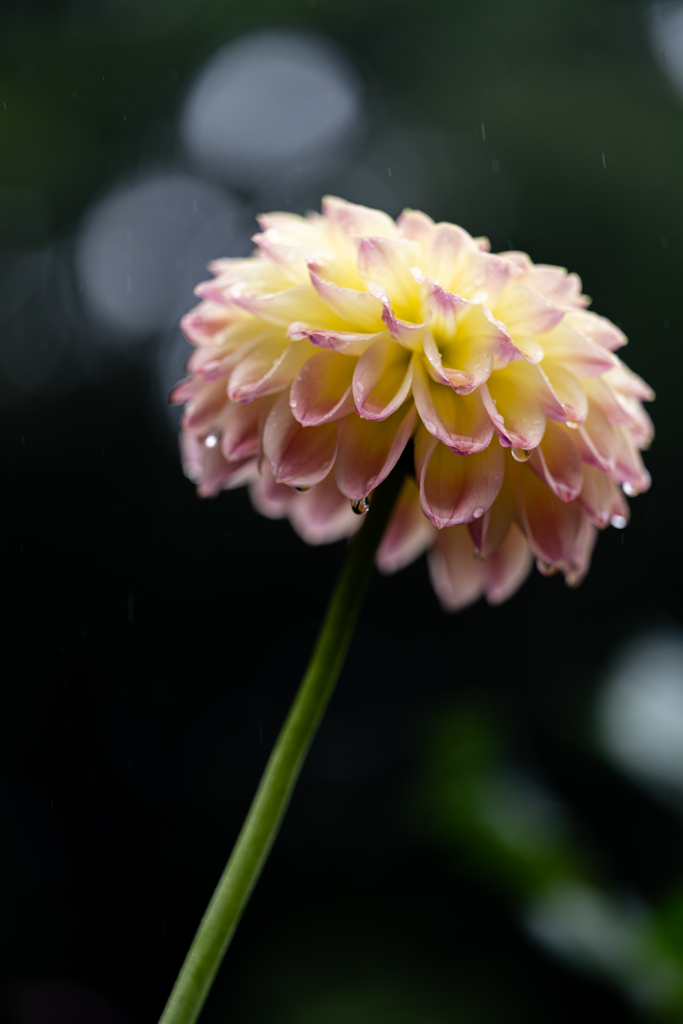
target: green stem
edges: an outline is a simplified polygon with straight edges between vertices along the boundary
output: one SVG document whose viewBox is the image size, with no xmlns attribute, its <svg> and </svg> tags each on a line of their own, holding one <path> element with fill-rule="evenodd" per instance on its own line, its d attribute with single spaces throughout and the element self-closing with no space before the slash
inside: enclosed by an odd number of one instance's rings
<svg viewBox="0 0 683 1024">
<path fill-rule="evenodd" d="M 232 853 L 199 927 L 160 1020 L 160 1024 L 195 1024 L 222 960 L 277 835 L 307 753 L 340 673 L 372 573 L 374 556 L 386 526 L 404 475 L 397 468 L 373 494 L 371 509 L 352 543 L 332 597 L 309 664 L 267 764 L 257 791 Z"/>
</svg>

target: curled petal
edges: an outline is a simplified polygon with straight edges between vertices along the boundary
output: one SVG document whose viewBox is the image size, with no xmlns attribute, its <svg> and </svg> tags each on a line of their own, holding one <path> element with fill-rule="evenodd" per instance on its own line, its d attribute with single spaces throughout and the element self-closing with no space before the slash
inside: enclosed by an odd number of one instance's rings
<svg viewBox="0 0 683 1024">
<path fill-rule="evenodd" d="M 369 292 L 343 287 L 326 280 L 321 275 L 313 266 L 309 266 L 310 279 L 315 290 L 328 311 L 340 318 L 346 325 L 353 325 L 358 331 L 376 333 L 384 329 L 382 318 L 384 307 L 381 301 Z"/>
<path fill-rule="evenodd" d="M 309 282 L 308 261 L 312 259 L 320 261 L 326 258 L 333 259 L 333 253 L 328 249 L 321 249 L 320 241 L 295 245 L 285 239 L 279 229 L 271 228 L 262 233 L 254 235 L 252 239 L 258 246 L 263 255 L 279 268 L 283 276 L 291 283 L 298 285 L 305 285 Z"/>
<path fill-rule="evenodd" d="M 326 476 L 335 460 L 337 445 L 337 423 L 326 423 L 319 426 L 304 427 L 293 417 L 289 404 L 289 396 L 285 391 L 275 402 L 265 422 L 263 441 L 263 449 L 276 480 L 294 487 L 312 487 Z"/>
<path fill-rule="evenodd" d="M 630 418 L 628 413 L 623 407 L 611 387 L 601 378 L 593 378 L 583 382 L 583 386 L 590 402 L 600 408 L 612 424 L 628 424 Z"/>
<path fill-rule="evenodd" d="M 354 501 L 363 498 L 385 478 L 396 464 L 411 435 L 415 421 L 415 410 L 412 402 L 397 411 L 387 419 L 377 422 L 351 415 L 340 421 L 338 426 L 339 444 L 335 469 L 337 482 L 341 492 Z"/>
<path fill-rule="evenodd" d="M 583 484 L 579 499 L 581 506 L 592 523 L 599 529 L 603 529 L 615 520 L 621 526 L 625 526 L 630 517 L 630 511 L 621 491 L 613 482 L 608 475 L 593 466 L 587 465 L 584 469 L 584 475 Z"/>
<path fill-rule="evenodd" d="M 410 270 L 420 259 L 420 249 L 419 245 L 404 238 L 392 239 L 377 237 L 364 237 L 360 243 L 359 250 L 359 272 L 366 285 L 373 286 L 372 291 L 385 297 L 384 305 L 389 305 L 400 318 L 414 322 L 419 320 L 418 288 Z"/>
<path fill-rule="evenodd" d="M 290 392 L 290 407 L 295 418 L 304 426 L 313 426 L 339 419 L 353 411 L 352 381 L 356 362 L 354 358 L 331 351 L 322 351 L 314 355 L 305 362 L 293 382 Z"/>
<path fill-rule="evenodd" d="M 580 423 L 586 419 L 588 412 L 588 398 L 581 384 L 571 372 L 561 365 L 546 359 L 539 369 L 549 390 L 552 394 L 553 400 L 551 404 L 544 402 L 546 415 L 553 419 L 565 422 Z M 558 415 L 556 405 L 559 401 L 563 413 Z"/>
<path fill-rule="evenodd" d="M 558 424 L 548 422 L 542 442 L 532 453 L 527 464 L 561 501 L 568 502 L 572 501 L 579 495 L 583 482 L 583 469 L 580 455 L 567 431 L 563 430 Z"/>
<path fill-rule="evenodd" d="M 482 516 L 494 501 L 502 485 L 505 466 L 504 452 L 498 444 L 491 445 L 484 451 L 463 457 L 454 453 L 444 445 L 433 440 L 433 449 L 424 461 L 420 478 L 420 500 L 425 515 L 439 528 L 467 523 Z"/>
<path fill-rule="evenodd" d="M 526 466 L 515 466 L 517 514 L 532 551 L 541 565 L 553 568 L 560 568 L 567 563 L 577 538 L 582 518 L 581 506 L 576 501 L 567 503 L 560 501 L 546 485 Z"/>
<path fill-rule="evenodd" d="M 424 331 L 430 318 L 429 310 L 426 319 L 419 323 L 413 323 L 401 320 L 396 317 L 393 310 L 386 304 L 381 318 L 389 332 L 392 339 L 411 351 L 421 351 Z"/>
<path fill-rule="evenodd" d="M 534 448 L 539 444 L 545 431 L 546 421 L 544 407 L 538 395 L 544 384 L 537 367 L 519 359 L 502 370 L 495 372 L 479 390 L 486 409 L 496 429 L 512 446 L 524 449 Z"/>
<path fill-rule="evenodd" d="M 296 247 L 301 246 L 309 246 L 315 248 L 324 247 L 330 242 L 327 222 L 322 215 L 315 213 L 309 213 L 305 216 L 284 212 L 274 212 L 258 215 L 257 220 L 263 232 L 267 232 L 276 237 L 280 243 Z"/>
<path fill-rule="evenodd" d="M 508 280 L 510 271 L 503 259 L 484 250 L 477 244 L 474 249 L 467 252 L 464 257 L 462 266 L 458 268 L 457 279 L 452 279 L 448 289 L 470 299 L 485 302 L 490 308 L 496 303 Z"/>
<path fill-rule="evenodd" d="M 360 417 L 368 419 L 382 420 L 393 414 L 403 403 L 410 392 L 413 379 L 413 360 L 410 352 L 390 339 L 387 333 L 381 335 L 370 345 L 357 362 L 353 379 L 353 393 L 356 410 Z"/>
<path fill-rule="evenodd" d="M 489 445 L 493 432 L 493 424 L 481 398 L 485 385 L 468 395 L 457 395 L 450 386 L 434 382 L 426 372 L 421 359 L 414 358 L 413 394 L 419 416 L 428 432 L 451 449 L 463 455 L 481 451 Z"/>
<path fill-rule="evenodd" d="M 256 398 L 278 392 L 293 380 L 303 365 L 316 351 L 307 338 L 290 344 L 280 336 L 250 346 L 231 374 L 228 386 L 228 395 L 232 401 L 240 402 L 251 401 Z"/>
<path fill-rule="evenodd" d="M 654 425 L 650 417 L 638 399 L 617 394 L 617 399 L 629 418 L 628 426 L 637 447 L 642 450 L 648 448 L 654 436 Z"/>
<path fill-rule="evenodd" d="M 448 383 L 460 394 L 466 394 L 478 387 L 489 378 L 493 369 L 495 356 L 509 341 L 496 325 L 485 314 L 479 306 L 472 306 L 463 314 L 454 338 L 440 341 L 438 347 L 431 331 L 426 331 L 423 341 L 424 351 L 437 377 Z"/>
<path fill-rule="evenodd" d="M 307 337 L 311 343 L 317 347 L 337 352 L 342 352 L 350 356 L 359 356 L 381 335 L 376 333 L 360 333 L 331 330 L 318 330 L 308 327 L 305 323 L 292 323 L 287 332 L 287 337 L 293 340 L 297 340 Z"/>
<path fill-rule="evenodd" d="M 379 547 L 375 560 L 380 572 L 387 574 L 394 573 L 417 559 L 438 538 L 437 530 L 425 517 L 420 506 L 418 486 L 412 476 L 407 475 Z"/>
<path fill-rule="evenodd" d="M 361 525 L 361 519 L 353 512 L 350 504 L 339 491 L 335 482 L 334 473 L 330 472 L 327 477 L 307 493 L 299 494 L 295 493 L 294 499 L 289 506 L 288 514 L 293 527 L 306 543 L 313 545 L 331 543 L 355 533 Z"/>
</svg>

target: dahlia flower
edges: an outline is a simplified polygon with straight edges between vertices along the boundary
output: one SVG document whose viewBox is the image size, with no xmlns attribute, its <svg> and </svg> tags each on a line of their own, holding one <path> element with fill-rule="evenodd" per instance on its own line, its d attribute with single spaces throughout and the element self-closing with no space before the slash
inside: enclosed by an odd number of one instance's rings
<svg viewBox="0 0 683 1024">
<path fill-rule="evenodd" d="M 484 594 L 492 604 L 506 599 L 523 581 L 535 561 L 541 573 L 562 572 L 570 585 L 580 582 L 587 570 L 598 529 L 625 526 L 630 515 L 625 497 L 647 490 L 651 480 L 638 451 L 648 446 L 654 430 L 641 402 L 654 398 L 650 388 L 614 354 L 627 340 L 612 322 L 590 311 L 578 276 L 556 266 L 536 265 L 522 252 L 491 253 L 487 242 L 450 223 L 435 223 L 422 212 L 407 210 L 395 221 L 382 212 L 327 197 L 319 214 L 273 213 L 260 217 L 254 256 L 211 263 L 212 279 L 196 288 L 202 302 L 182 319 L 183 331 L 195 348 L 188 362 L 189 377 L 175 388 L 170 400 L 184 405 L 181 444 L 185 471 L 206 498 L 225 488 L 249 485 L 253 506 L 267 517 L 287 516 L 308 543 L 328 542 L 352 534 L 374 488 L 390 473 L 411 441 L 415 476 L 408 475 L 376 556 L 380 570 L 394 572 L 427 550 L 432 581 L 443 606 L 455 611 Z"/>
</svg>

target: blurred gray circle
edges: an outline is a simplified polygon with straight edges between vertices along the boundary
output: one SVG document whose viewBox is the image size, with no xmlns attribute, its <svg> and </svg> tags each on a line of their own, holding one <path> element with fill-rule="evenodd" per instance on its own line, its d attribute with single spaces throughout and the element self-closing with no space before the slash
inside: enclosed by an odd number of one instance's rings
<svg viewBox="0 0 683 1024">
<path fill-rule="evenodd" d="M 248 35 L 220 49 L 209 61 L 191 90 L 182 115 L 181 131 L 184 145 L 195 162 L 205 170 L 250 191 L 281 172 L 292 172 L 301 177 L 313 177 L 337 159 L 359 128 L 361 117 L 361 87 L 357 76 L 339 52 L 326 40 L 298 33 L 266 31 Z"/>
<path fill-rule="evenodd" d="M 166 172 L 153 174 L 118 187 L 105 197 L 87 214 L 80 231 L 76 249 L 76 271 L 84 305 L 96 322 L 109 329 L 112 336 L 122 339 L 140 337 L 155 331 L 168 328 L 197 301 L 193 294 L 194 285 L 207 278 L 206 263 L 213 258 L 245 253 L 248 242 L 248 218 L 238 200 L 215 186 L 183 174 Z"/>
</svg>

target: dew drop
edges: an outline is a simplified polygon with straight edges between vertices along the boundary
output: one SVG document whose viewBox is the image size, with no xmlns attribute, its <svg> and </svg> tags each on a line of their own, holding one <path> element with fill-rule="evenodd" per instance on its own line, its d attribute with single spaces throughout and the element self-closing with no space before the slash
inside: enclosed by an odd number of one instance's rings
<svg viewBox="0 0 683 1024">
<path fill-rule="evenodd" d="M 297 492 L 302 493 L 306 493 L 312 490 L 312 486 L 295 486 L 294 488 Z"/>
<path fill-rule="evenodd" d="M 622 485 L 622 490 L 627 496 L 632 497 L 636 494 L 635 489 L 632 484 L 628 482 L 624 482 Z"/>
<path fill-rule="evenodd" d="M 219 435 L 212 433 L 206 437 L 204 443 L 207 448 L 214 448 L 218 444 L 219 440 Z"/>
<path fill-rule="evenodd" d="M 572 421 L 567 420 L 569 421 L 566 421 L 566 426 L 571 429 L 578 429 L 579 425 L 579 423 Z"/>
<path fill-rule="evenodd" d="M 370 506 L 367 496 L 351 502 L 351 507 L 354 513 L 358 515 L 363 515 L 367 513 Z"/>
<path fill-rule="evenodd" d="M 484 513 L 483 507 L 477 506 L 473 511 L 473 518 L 478 519 L 482 517 Z"/>
<path fill-rule="evenodd" d="M 531 457 L 532 451 L 531 449 L 527 450 L 520 448 L 516 447 L 512 447 L 511 452 L 514 459 L 519 462 L 522 463 L 526 462 Z"/>
<path fill-rule="evenodd" d="M 627 525 L 627 520 L 624 516 L 617 514 L 611 516 L 610 522 L 613 527 L 620 530 L 624 529 Z"/>
</svg>

